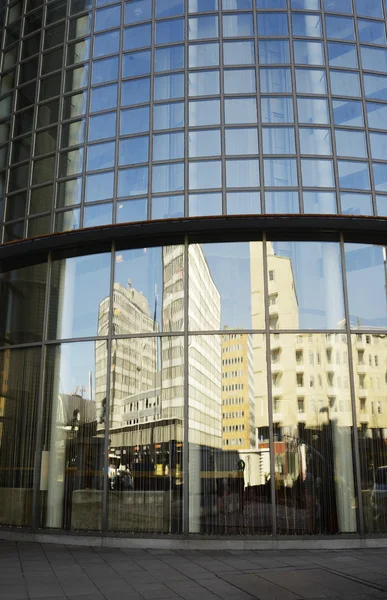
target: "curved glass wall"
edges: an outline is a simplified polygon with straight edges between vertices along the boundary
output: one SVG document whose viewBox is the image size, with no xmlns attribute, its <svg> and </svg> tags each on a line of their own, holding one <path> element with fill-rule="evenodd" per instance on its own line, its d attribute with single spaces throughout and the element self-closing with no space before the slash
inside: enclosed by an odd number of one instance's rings
<svg viewBox="0 0 387 600">
<path fill-rule="evenodd" d="M 269 237 L 224 243 L 186 243 L 160 247 L 126 248 L 121 242 L 99 254 L 49 253 L 48 262 L 2 272 L 0 276 L 0 524 L 53 530 L 137 533 L 231 535 L 323 535 L 387 533 L 386 477 L 387 467 L 387 424 L 386 420 L 387 348 L 386 252 L 383 246 L 359 244 L 330 236 L 329 241 L 292 241 Z"/>
<path fill-rule="evenodd" d="M 292 213 L 387 216 L 387 83 L 386 4 L 381 0 L 138 0 L 116 3 L 106 0 L 15 1 L 5 4 L 0 16 L 3 26 L 1 51 L 0 108 L 0 241 L 106 224 L 189 216 Z"/>
</svg>

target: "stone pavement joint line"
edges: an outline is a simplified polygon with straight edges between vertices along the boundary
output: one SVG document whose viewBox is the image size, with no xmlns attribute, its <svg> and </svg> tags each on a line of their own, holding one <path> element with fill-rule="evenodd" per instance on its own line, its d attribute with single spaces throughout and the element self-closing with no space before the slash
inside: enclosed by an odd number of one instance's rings
<svg viewBox="0 0 387 600">
<path fill-rule="evenodd" d="M 99 548 L 20 542 L 0 541 L 0 600 L 177 600 L 370 600 L 387 599 L 387 548 L 327 551 L 293 550 L 271 551 L 166 550 L 123 548 Z"/>
</svg>

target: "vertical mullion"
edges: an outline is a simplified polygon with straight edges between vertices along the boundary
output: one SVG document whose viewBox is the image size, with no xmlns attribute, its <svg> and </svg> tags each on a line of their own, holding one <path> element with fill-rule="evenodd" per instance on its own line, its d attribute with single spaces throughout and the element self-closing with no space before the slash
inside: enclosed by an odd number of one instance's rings
<svg viewBox="0 0 387 600">
<path fill-rule="evenodd" d="M 188 323 L 189 313 L 189 301 L 188 297 L 189 291 L 189 251 L 188 236 L 185 236 L 184 247 L 184 418 L 183 441 L 183 533 L 188 537 L 189 531 L 189 428 L 189 339 Z"/>
</svg>

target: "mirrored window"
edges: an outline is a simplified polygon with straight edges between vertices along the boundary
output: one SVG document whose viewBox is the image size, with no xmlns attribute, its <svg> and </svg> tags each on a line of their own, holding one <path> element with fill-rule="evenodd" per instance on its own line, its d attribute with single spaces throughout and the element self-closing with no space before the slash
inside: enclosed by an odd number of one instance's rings
<svg viewBox="0 0 387 600">
<path fill-rule="evenodd" d="M 335 128 L 336 150 L 338 155 L 352 157 L 367 158 L 367 152 L 365 134 L 363 131 L 352 131 L 336 129 Z"/>
<path fill-rule="evenodd" d="M 260 89 L 261 93 L 291 93 L 292 91 L 291 71 L 287 68 L 260 68 L 259 72 L 260 80 Z"/>
<path fill-rule="evenodd" d="M 370 189 L 369 168 L 368 163 L 356 161 L 346 161 L 338 160 L 339 180 L 339 184 L 341 188 L 348 188 L 356 190 L 366 190 Z"/>
<path fill-rule="evenodd" d="M 295 139 L 294 128 L 286 127 L 262 127 L 263 151 L 264 154 L 276 154 L 280 155 L 285 154 L 295 154 Z"/>
<path fill-rule="evenodd" d="M 333 163 L 331 160 L 321 159 L 301 159 L 302 181 L 304 187 L 327 188 L 335 187 L 333 167 Z"/>
<path fill-rule="evenodd" d="M 120 170 L 118 174 L 118 196 L 120 197 L 142 195 L 147 194 L 148 190 L 148 166 L 142 166 L 140 167 L 136 167 Z"/>
<path fill-rule="evenodd" d="M 219 42 L 210 42 L 212 43 L 190 44 L 189 47 L 189 68 L 201 67 L 219 66 Z"/>
<path fill-rule="evenodd" d="M 153 166 L 152 177 L 152 192 L 155 193 L 180 191 L 184 189 L 184 163 L 171 163 L 169 164 L 157 165 Z"/>
<path fill-rule="evenodd" d="M 133 137 L 121 140 L 120 139 L 119 154 L 119 165 L 127 165 L 148 162 L 149 150 L 149 136 L 142 136 L 140 137 Z"/>
<path fill-rule="evenodd" d="M 267 187 L 293 187 L 297 186 L 298 177 L 297 176 L 296 159 L 279 158 L 273 159 L 264 158 L 264 185 Z"/>
</svg>

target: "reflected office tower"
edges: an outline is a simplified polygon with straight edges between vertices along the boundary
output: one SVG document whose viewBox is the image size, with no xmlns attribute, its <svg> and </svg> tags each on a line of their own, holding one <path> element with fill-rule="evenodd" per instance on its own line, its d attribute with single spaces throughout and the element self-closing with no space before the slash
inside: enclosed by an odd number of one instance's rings
<svg viewBox="0 0 387 600">
<path fill-rule="evenodd" d="M 222 412 L 223 422 L 222 426 L 224 450 L 241 450 L 255 447 L 255 405 L 253 381 L 253 335 L 243 333 L 231 333 L 222 335 Z"/>
<path fill-rule="evenodd" d="M 143 400 L 149 399 L 147 393 L 143 398 L 143 392 L 155 391 L 157 386 L 157 338 L 135 338 L 133 339 L 113 339 L 112 346 L 112 356 L 110 386 L 110 428 L 138 423 Z M 119 335 L 129 330 L 134 333 L 158 333 L 158 324 L 151 315 L 146 297 L 140 292 L 133 288 L 129 280 L 126 288 L 118 282 L 114 282 L 112 316 L 112 335 Z M 100 427 L 104 426 L 104 422 L 106 379 L 106 362 L 105 341 L 96 341 L 95 346 L 96 374 L 96 395 L 97 411 L 100 415 Z M 98 335 L 107 335 L 108 327 L 110 305 L 109 298 L 104 298 L 100 305 L 98 317 Z"/>
</svg>

